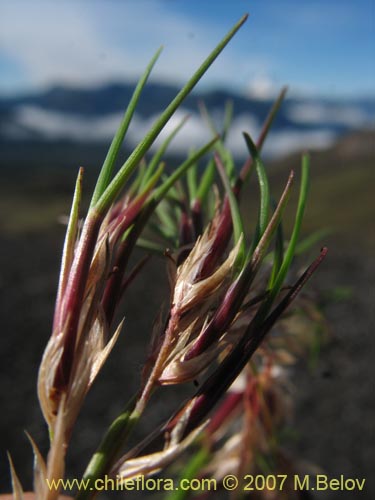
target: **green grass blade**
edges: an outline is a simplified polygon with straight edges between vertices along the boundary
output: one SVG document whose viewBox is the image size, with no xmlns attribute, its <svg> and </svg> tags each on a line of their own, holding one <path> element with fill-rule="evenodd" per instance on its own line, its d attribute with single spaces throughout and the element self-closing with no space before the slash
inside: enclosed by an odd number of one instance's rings
<svg viewBox="0 0 375 500">
<path fill-rule="evenodd" d="M 189 116 L 185 116 L 181 121 L 172 131 L 168 137 L 167 137 L 151 159 L 147 167 L 146 174 L 144 180 L 145 183 L 150 177 L 158 166 L 163 156 L 169 145 L 174 138 L 181 129 L 186 122 Z"/>
<path fill-rule="evenodd" d="M 159 166 L 155 172 L 150 176 L 142 187 L 142 189 L 139 195 L 137 196 L 141 197 L 152 189 L 156 184 L 161 177 L 164 171 L 165 165 L 164 161 L 163 162 L 159 164 Z"/>
<path fill-rule="evenodd" d="M 179 478 L 180 482 L 184 479 L 185 483 L 199 477 L 203 467 L 209 462 L 211 454 L 208 448 L 203 448 L 203 447 L 195 453 L 186 465 L 182 470 Z M 170 492 L 163 500 L 185 500 L 191 496 L 191 491 L 188 489 L 175 489 Z"/>
<path fill-rule="evenodd" d="M 309 157 L 306 153 L 302 159 L 302 172 L 299 197 L 294 227 L 292 233 L 287 249 L 286 249 L 284 258 L 278 273 L 275 279 L 267 300 L 271 303 L 278 293 L 283 283 L 292 262 L 294 256 L 297 243 L 301 227 L 306 204 L 309 185 Z"/>
<path fill-rule="evenodd" d="M 236 174 L 235 168 L 235 164 L 231 153 L 228 149 L 224 149 L 223 153 L 225 153 L 223 157 L 225 162 L 227 174 L 230 180 L 234 181 Z"/>
<path fill-rule="evenodd" d="M 141 161 L 140 164 L 137 174 L 134 180 L 130 186 L 129 187 L 127 191 L 128 196 L 131 197 L 136 196 L 142 189 L 145 183 L 144 178 L 145 180 L 147 166 L 145 161 Z"/>
<path fill-rule="evenodd" d="M 171 214 L 169 205 L 162 202 L 155 208 L 155 212 L 160 220 L 162 227 L 158 228 L 165 237 L 176 237 L 178 231 L 177 228 L 177 223 Z"/>
<path fill-rule="evenodd" d="M 180 203 L 179 193 L 175 185 L 171 186 L 166 197 L 171 203 L 178 204 Z M 163 183 L 167 181 L 169 177 L 166 173 L 165 175 L 162 176 L 162 179 Z"/>
<path fill-rule="evenodd" d="M 253 250 L 266 229 L 268 222 L 270 202 L 270 193 L 268 180 L 265 168 L 259 154 L 258 150 L 249 135 L 245 131 L 244 135 L 245 141 L 254 162 L 257 174 L 260 192 L 260 199 L 259 216 L 257 228 L 257 233 L 254 238 L 252 245 L 252 250 Z"/>
<path fill-rule="evenodd" d="M 138 422 L 140 417 L 133 408 L 137 398 L 132 398 L 125 409 L 112 423 L 107 430 L 98 448 L 92 457 L 84 473 L 83 478 L 91 486 L 86 489 L 81 489 L 76 496 L 76 500 L 87 500 L 98 494 L 95 485 L 95 479 L 104 477 L 108 472 L 113 463 L 114 459 Z"/>
<path fill-rule="evenodd" d="M 197 163 L 197 161 L 207 153 L 208 153 L 218 139 L 216 137 L 208 143 L 191 156 L 184 162 L 165 180 L 163 184 L 156 189 L 153 198 L 158 203 L 168 192 L 179 178 L 192 166 Z"/>
<path fill-rule="evenodd" d="M 133 116 L 142 91 L 155 64 L 161 52 L 162 48 L 159 48 L 151 60 L 136 87 L 126 110 L 122 121 L 117 131 L 111 144 L 100 173 L 95 187 L 90 206 L 91 207 L 95 206 L 99 199 L 105 191 L 109 183 L 118 154 Z"/>
<path fill-rule="evenodd" d="M 270 129 L 282 103 L 287 91 L 287 87 L 284 87 L 281 91 L 277 99 L 271 108 L 264 122 L 259 136 L 257 142 L 257 148 L 259 153 L 261 152 L 265 141 L 268 135 Z M 239 174 L 238 179 L 244 182 L 247 180 L 252 170 L 252 163 L 249 158 L 244 164 Z"/>
<path fill-rule="evenodd" d="M 95 204 L 95 208 L 99 213 L 104 213 L 116 197 L 130 176 L 138 165 L 141 159 L 149 149 L 165 125 L 183 101 L 195 86 L 232 38 L 244 23 L 248 16 L 244 15 L 234 26 L 221 41 L 205 60 L 194 74 L 173 100 L 167 107 L 140 143 L 135 148 L 112 181 Z"/>
<path fill-rule="evenodd" d="M 228 176 L 232 180 L 234 173 L 235 169 L 234 162 L 232 156 L 229 151 L 225 148 L 223 140 L 223 136 L 222 134 L 220 140 L 218 140 L 216 144 L 215 149 L 223 160 Z M 200 110 L 203 117 L 206 121 L 211 131 L 215 135 L 220 135 L 216 127 L 212 118 L 209 113 L 207 108 L 203 102 L 200 105 Z"/>
<path fill-rule="evenodd" d="M 294 171 L 292 170 L 289 175 L 288 180 L 278 203 L 268 225 L 258 243 L 253 253 L 250 255 L 251 259 L 251 266 L 253 269 L 257 269 L 261 263 L 264 257 L 266 251 L 268 247 L 275 232 L 279 226 L 284 210 L 288 202 L 293 184 L 294 178 Z"/>
<path fill-rule="evenodd" d="M 203 174 L 197 191 L 196 198 L 198 200 L 202 203 L 206 201 L 208 193 L 211 191 L 215 176 L 216 169 L 214 160 L 210 159 L 205 169 Z"/>
<path fill-rule="evenodd" d="M 279 110 L 287 92 L 287 87 L 283 87 L 279 95 L 268 114 L 266 119 L 264 123 L 259 137 L 257 141 L 257 148 L 260 152 L 274 120 Z"/>
<path fill-rule="evenodd" d="M 145 204 L 140 217 L 133 227 L 133 234 L 139 237 L 140 232 L 145 226 L 152 214 L 157 208 L 160 202 L 169 194 L 170 190 L 173 190 L 175 182 L 193 165 L 212 148 L 217 138 L 215 138 L 195 153 L 183 163 L 168 177 L 166 177 L 164 183 L 156 189 L 153 194 Z M 173 238 L 176 233 L 173 229 L 173 234 L 169 234 L 161 232 L 162 225 L 153 227 L 153 229 L 157 230 L 158 234 L 162 235 L 164 238 L 169 239 Z"/>
</svg>

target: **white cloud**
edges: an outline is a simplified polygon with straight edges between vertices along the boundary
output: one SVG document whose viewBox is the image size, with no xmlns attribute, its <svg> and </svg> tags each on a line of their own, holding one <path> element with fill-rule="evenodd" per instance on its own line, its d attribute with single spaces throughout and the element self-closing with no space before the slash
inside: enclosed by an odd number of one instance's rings
<svg viewBox="0 0 375 500">
<path fill-rule="evenodd" d="M 15 138 L 24 137 L 27 132 L 39 135 L 48 140 L 59 139 L 63 138 L 78 141 L 86 141 L 93 142 L 102 140 L 109 141 L 113 136 L 122 118 L 122 113 L 114 113 L 103 116 L 87 117 L 56 111 L 47 110 L 34 106 L 25 105 L 18 108 L 14 116 L 14 120 L 8 124 L 7 133 Z M 172 131 L 188 116 L 187 121 L 169 146 L 169 151 L 175 153 L 187 153 L 191 147 L 199 148 L 212 139 L 212 134 L 204 121 L 198 113 L 192 113 L 181 107 L 171 118 L 155 142 L 154 148 L 167 138 Z M 260 130 L 257 121 L 251 114 L 243 114 L 234 119 L 227 141 L 228 146 L 235 156 L 243 156 L 248 153 L 241 132 L 246 131 L 255 137 Z M 157 115 L 144 118 L 135 113 L 125 141 L 129 147 L 134 147 L 146 134 L 156 119 Z"/>
<path fill-rule="evenodd" d="M 325 149 L 333 145 L 337 137 L 335 133 L 329 130 L 308 131 L 288 130 L 277 132 L 271 132 L 265 144 L 264 150 L 264 154 L 270 157 L 280 156 L 284 156 L 291 153 L 304 150 L 320 150 Z"/>
<path fill-rule="evenodd" d="M 18 109 L 13 122 L 9 123 L 8 134 L 15 138 L 23 138 L 27 130 L 49 140 L 65 138 L 76 141 L 110 141 L 119 124 L 123 113 L 116 113 L 103 116 L 89 117 L 79 117 L 75 115 L 56 111 L 45 110 L 34 106 L 23 106 Z M 157 140 L 153 148 L 157 147 L 188 114 L 189 118 L 172 142 L 169 148 L 169 152 L 185 154 L 193 147 L 198 149 L 211 139 L 212 135 L 203 120 L 197 113 L 189 113 L 181 107 L 173 116 Z M 283 155 L 303 149 L 320 149 L 328 147 L 335 141 L 336 135 L 329 130 L 309 131 L 288 130 L 288 131 L 271 132 L 266 142 L 264 151 L 267 156 Z M 242 134 L 244 130 L 256 139 L 260 130 L 259 123 L 252 114 L 243 114 L 234 118 L 227 140 L 227 146 L 236 158 L 243 158 L 248 154 Z M 127 147 L 133 147 L 140 141 L 156 119 L 156 115 L 148 118 L 144 118 L 136 114 L 134 117 L 126 139 Z"/>
<path fill-rule="evenodd" d="M 201 147 L 213 137 L 208 128 L 198 114 L 189 112 L 183 108 L 179 108 L 168 122 L 156 141 L 153 149 L 157 148 L 188 115 L 189 117 L 181 129 L 170 144 L 168 151 L 174 153 L 181 153 L 186 154 L 192 147 L 197 148 Z M 151 127 L 158 115 L 144 119 L 139 116 L 135 116 L 132 122 L 127 138 L 128 144 L 135 146 L 141 140 Z"/>
<path fill-rule="evenodd" d="M 103 116 L 86 117 L 57 111 L 46 110 L 35 106 L 19 106 L 14 116 L 14 121 L 8 124 L 8 128 L 5 132 L 15 138 L 25 137 L 26 131 L 40 136 L 48 140 L 61 139 L 68 139 L 76 141 L 109 141 L 113 136 L 122 118 L 123 113 L 114 113 Z M 188 112 L 181 107 L 169 121 L 156 141 L 154 148 L 158 146 L 181 122 L 185 117 L 189 115 L 188 119 L 169 147 L 169 152 L 186 153 L 192 147 L 198 148 L 202 146 L 212 138 L 210 131 L 198 114 Z M 126 144 L 130 147 L 134 147 L 146 134 L 158 116 L 144 118 L 135 114 L 126 138 Z"/>
<path fill-rule="evenodd" d="M 239 115 L 234 119 L 229 132 L 227 140 L 227 145 L 230 150 L 235 157 L 244 157 L 248 155 L 248 150 L 245 141 L 243 137 L 243 132 L 247 132 L 254 140 L 257 138 L 260 131 L 260 126 L 258 120 L 252 115 L 248 113 Z"/>
<path fill-rule="evenodd" d="M 55 2 L 18 0 L 5 2 L 1 10 L 0 23 L 0 45 L 4 59 L 13 63 L 25 77 L 25 83 L 36 87 L 53 83 L 66 83 L 78 85 L 96 84 L 115 79 L 127 80 L 139 77 L 155 50 L 163 44 L 165 48 L 154 70 L 155 79 L 182 83 L 186 80 L 223 36 L 224 30 L 218 24 L 200 21 L 168 9 L 168 3 L 158 1 L 116 2 L 102 2 L 95 0 L 88 2 Z M 255 72 L 260 64 L 263 69 L 267 64 L 257 57 L 245 58 L 235 49 L 237 41 L 245 34 L 239 33 L 209 71 L 205 80 L 206 84 L 211 83 L 235 85 L 238 79 Z"/>
<path fill-rule="evenodd" d="M 123 114 L 119 113 L 112 114 L 97 118 L 79 117 L 70 114 L 47 110 L 34 106 L 20 106 L 15 114 L 14 122 L 9 124 L 10 126 L 11 135 L 15 135 L 17 130 L 25 132 L 25 129 L 37 134 L 46 139 L 58 139 L 62 138 L 74 140 L 94 141 L 111 138 L 119 124 Z"/>
<path fill-rule="evenodd" d="M 364 109 L 356 106 L 343 106 L 341 103 L 339 107 L 332 104 L 304 103 L 292 105 L 287 112 L 291 120 L 297 123 L 309 124 L 313 125 L 322 124 L 334 124 L 352 127 L 359 127 L 367 125 L 371 122 L 371 116 L 368 115 Z"/>
<path fill-rule="evenodd" d="M 247 95 L 252 98 L 261 100 L 266 99 L 272 99 L 276 97 L 280 91 L 280 86 L 275 83 L 271 77 L 265 74 L 261 74 L 250 81 L 247 91 Z"/>
<path fill-rule="evenodd" d="M 21 68 L 27 79 L 27 83 L 36 86 L 59 82 L 89 82 L 93 79 L 97 79 L 100 73 L 105 74 L 109 72 L 116 73 L 116 68 L 121 68 L 123 64 L 123 57 L 116 47 L 109 47 L 95 30 L 90 15 L 86 16 L 82 4 L 73 2 L 48 3 L 39 1 L 31 2 L 19 2 L 15 1 L 2 8 L 0 38 L 3 52 Z"/>
</svg>

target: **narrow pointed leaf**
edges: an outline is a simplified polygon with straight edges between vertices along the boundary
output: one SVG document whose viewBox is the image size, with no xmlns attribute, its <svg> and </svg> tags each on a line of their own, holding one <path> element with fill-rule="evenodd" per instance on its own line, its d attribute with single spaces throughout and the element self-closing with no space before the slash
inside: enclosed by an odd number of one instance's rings
<svg viewBox="0 0 375 500">
<path fill-rule="evenodd" d="M 181 472 L 179 477 L 181 482 L 183 480 L 186 482 L 199 477 L 200 473 L 205 465 L 209 462 L 210 458 L 210 453 L 208 449 L 203 447 L 197 451 L 190 460 L 183 468 Z M 190 493 L 188 489 L 176 489 L 170 492 L 165 498 L 165 500 L 184 500 L 190 497 Z"/>
<path fill-rule="evenodd" d="M 148 164 L 144 181 L 145 182 L 148 180 L 158 166 L 161 161 L 163 156 L 167 149 L 169 145 L 177 134 L 185 124 L 189 116 L 185 116 L 181 121 L 172 131 L 168 137 L 164 141 L 154 155 Z"/>
<path fill-rule="evenodd" d="M 156 207 L 155 211 L 163 226 L 158 228 L 161 230 L 162 234 L 166 234 L 170 236 L 176 236 L 177 230 L 177 225 L 176 221 L 171 214 L 169 205 L 163 201 Z"/>
<path fill-rule="evenodd" d="M 284 210 L 288 202 L 293 184 L 294 180 L 294 172 L 295 171 L 291 170 L 286 185 L 275 210 L 254 251 L 252 255 L 251 262 L 252 266 L 257 267 L 261 262 L 270 243 L 272 238 L 275 231 L 279 225 Z"/>
<path fill-rule="evenodd" d="M 275 308 L 268 317 L 266 322 L 274 324 L 276 320 L 285 310 L 296 297 L 302 288 L 305 284 L 315 272 L 325 258 L 328 251 L 327 247 L 322 247 L 320 254 L 315 260 L 307 269 L 290 290 L 280 303 Z"/>
<path fill-rule="evenodd" d="M 103 477 L 108 472 L 121 448 L 125 441 L 129 436 L 134 426 L 139 421 L 139 416 L 133 410 L 135 402 L 135 397 L 129 401 L 124 411 L 115 419 L 106 432 L 97 450 L 91 459 L 84 473 L 83 479 L 88 481 L 92 486 L 86 489 L 81 489 L 76 496 L 76 500 L 81 500 L 91 498 L 95 489 L 95 479 Z"/>
<path fill-rule="evenodd" d="M 140 143 L 136 147 L 115 177 L 95 204 L 96 209 L 100 212 L 104 212 L 114 200 L 130 176 L 138 165 L 141 159 L 149 149 L 165 125 L 183 101 L 195 86 L 218 56 L 247 19 L 248 15 L 244 15 L 234 26 L 221 41 L 206 59 L 173 100 L 167 107 Z"/>
<path fill-rule="evenodd" d="M 277 99 L 273 105 L 265 120 L 263 124 L 262 129 L 257 141 L 257 146 L 258 152 L 261 152 L 265 141 L 267 137 L 274 120 L 280 108 L 287 91 L 287 87 L 284 87 L 281 91 Z M 238 177 L 238 182 L 244 182 L 249 176 L 253 164 L 251 159 L 248 159 L 243 166 Z"/>
<path fill-rule="evenodd" d="M 14 466 L 11 456 L 8 452 L 7 454 L 10 468 L 12 485 L 13 495 L 13 500 L 23 500 L 24 496 L 23 491 L 23 489 L 16 472 Z"/>
<path fill-rule="evenodd" d="M 142 188 L 144 186 L 145 182 L 146 171 L 147 167 L 145 159 L 142 159 L 138 168 L 136 177 L 132 183 L 127 189 L 127 193 L 130 198 L 136 195 Z"/>
<path fill-rule="evenodd" d="M 150 176 L 147 179 L 142 187 L 142 190 L 138 197 L 142 197 L 147 193 L 151 191 L 151 190 L 157 183 L 161 177 L 164 171 L 165 167 L 165 163 L 163 162 L 162 162 L 154 173 Z"/>
<path fill-rule="evenodd" d="M 279 110 L 287 92 L 288 89 L 285 85 L 282 89 L 277 99 L 273 105 L 264 123 L 259 137 L 257 141 L 257 148 L 259 152 L 262 149 L 263 145 L 271 127 L 274 120 Z"/>
<path fill-rule="evenodd" d="M 201 204 L 205 202 L 207 198 L 207 196 L 211 189 L 214 181 L 215 175 L 215 163 L 213 159 L 210 159 L 207 166 L 204 171 L 198 188 L 196 198 Z"/>
<path fill-rule="evenodd" d="M 282 263 L 278 273 L 275 279 L 269 296 L 267 300 L 272 302 L 280 290 L 293 259 L 302 223 L 305 208 L 309 185 L 309 155 L 304 155 L 302 159 L 302 174 L 301 178 L 299 199 L 296 214 L 295 222 L 291 237 Z"/>
<path fill-rule="evenodd" d="M 78 174 L 76 182 L 70 215 L 66 233 L 63 251 L 59 282 L 56 303 L 54 323 L 55 327 L 59 321 L 58 317 L 61 311 L 61 302 L 67 285 L 70 269 L 73 261 L 74 253 L 74 249 L 76 242 L 78 230 L 79 214 L 79 210 L 82 193 L 82 188 L 83 168 L 80 168 Z"/>
<path fill-rule="evenodd" d="M 268 218 L 270 202 L 270 197 L 269 186 L 267 177 L 266 172 L 258 151 L 255 145 L 249 135 L 246 132 L 243 134 L 248 148 L 251 155 L 256 168 L 258 179 L 260 191 L 260 199 L 259 220 L 258 224 L 259 232 L 259 238 L 261 237 L 265 230 L 268 222 Z"/>
<path fill-rule="evenodd" d="M 34 492 L 37 498 L 43 498 L 47 486 L 46 482 L 47 472 L 47 468 L 44 460 L 35 442 L 29 433 L 26 432 L 26 435 L 29 440 L 31 445 L 33 449 L 34 457 L 34 479 L 33 484 Z"/>
<path fill-rule="evenodd" d="M 215 145 L 215 149 L 220 156 L 223 160 L 227 174 L 231 180 L 234 170 L 234 162 L 232 157 L 229 151 L 225 148 L 223 140 L 223 136 L 222 135 Z M 213 135 L 220 135 L 215 125 L 213 120 L 208 111 L 204 103 L 200 103 L 200 108 L 201 112 L 207 123 Z"/>
<path fill-rule="evenodd" d="M 110 181 L 115 163 L 120 149 L 133 116 L 142 91 L 155 64 L 161 52 L 162 48 L 161 46 L 155 54 L 148 65 L 144 73 L 140 79 L 135 89 L 127 108 L 120 126 L 115 135 L 104 162 L 99 176 L 96 185 L 91 202 L 91 207 L 95 206 L 100 197 L 103 195 Z"/>
<path fill-rule="evenodd" d="M 158 203 L 167 194 L 169 190 L 181 176 L 203 156 L 208 153 L 217 140 L 217 136 L 208 143 L 200 149 L 178 167 L 166 180 L 160 187 L 156 189 L 153 198 L 154 201 Z"/>
</svg>

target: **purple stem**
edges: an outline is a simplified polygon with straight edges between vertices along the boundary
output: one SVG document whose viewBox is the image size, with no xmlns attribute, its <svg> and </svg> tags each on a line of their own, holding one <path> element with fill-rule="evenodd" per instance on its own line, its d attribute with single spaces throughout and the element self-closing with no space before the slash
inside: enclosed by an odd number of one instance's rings
<svg viewBox="0 0 375 500">
<path fill-rule="evenodd" d="M 78 324 L 88 275 L 92 258 L 94 252 L 98 234 L 103 218 L 100 214 L 95 212 L 90 214 L 86 220 L 72 266 L 62 305 L 62 309 L 57 326 L 56 334 L 63 332 L 65 336 L 62 356 L 58 371 L 56 375 L 55 384 L 57 390 L 64 389 L 68 383 L 72 366 L 74 361 L 74 354 L 76 342 Z"/>
</svg>

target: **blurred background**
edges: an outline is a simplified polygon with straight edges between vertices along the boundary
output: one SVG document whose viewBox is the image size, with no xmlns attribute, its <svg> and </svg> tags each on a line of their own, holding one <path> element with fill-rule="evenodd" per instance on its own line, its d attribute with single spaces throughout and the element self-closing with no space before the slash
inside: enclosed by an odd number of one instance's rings
<svg viewBox="0 0 375 500">
<path fill-rule="evenodd" d="M 0 309 L 2 330 L 0 390 L 0 492 L 11 489 L 5 452 L 9 449 L 25 486 L 31 487 L 32 453 L 22 430 L 27 429 L 45 451 L 46 433 L 38 407 L 35 388 L 38 365 L 49 336 L 64 230 L 59 221 L 68 211 L 78 166 L 85 166 L 87 197 L 138 77 L 160 44 L 165 47 L 142 98 L 124 146 L 123 158 L 149 128 L 151 123 L 223 35 L 246 12 L 251 13 L 248 21 L 166 127 L 169 131 L 188 113 L 189 120 L 173 142 L 167 160 L 170 168 L 192 147 L 201 146 L 211 137 L 197 107 L 202 100 L 220 124 L 227 100 L 233 102 L 233 124 L 227 141 L 239 166 L 245 158 L 242 130 L 256 137 L 269 108 L 283 85 L 289 85 L 288 95 L 266 143 L 264 155 L 273 190 L 277 193 L 290 168 L 298 169 L 302 150 L 312 151 L 312 185 L 304 228 L 306 233 L 320 229 L 328 230 L 318 244 L 329 245 L 329 256 L 315 279 L 315 289 L 332 331 L 331 341 L 323 348 L 314 371 L 302 365 L 296 371 L 296 435 L 291 447 L 302 459 L 319 465 L 330 477 L 345 476 L 367 478 L 367 488 L 360 498 L 374 498 L 373 470 L 374 460 L 374 266 L 375 234 L 374 229 L 375 5 L 373 0 L 267 0 L 232 0 L 228 2 L 191 2 L 179 0 L 81 0 L 56 2 L 5 0 L 0 1 L 0 254 Z M 167 285 L 163 266 L 156 260 L 135 286 L 125 308 L 127 330 L 84 407 L 68 460 L 68 475 L 80 475 L 103 430 L 116 415 L 137 384 L 148 337 L 158 303 L 154 293 Z M 164 401 L 155 401 L 157 418 L 163 413 Z M 354 498 L 332 493 L 324 498 Z M 150 304 L 146 315 L 142 304 Z"/>
</svg>

